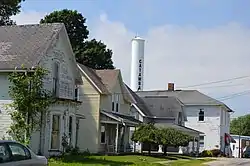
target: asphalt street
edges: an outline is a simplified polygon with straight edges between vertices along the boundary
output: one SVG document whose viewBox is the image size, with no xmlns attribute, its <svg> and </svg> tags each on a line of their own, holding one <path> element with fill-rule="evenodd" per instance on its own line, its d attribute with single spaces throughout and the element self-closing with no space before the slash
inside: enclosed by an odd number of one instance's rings
<svg viewBox="0 0 250 166">
<path fill-rule="evenodd" d="M 220 158 L 222 159 L 218 159 L 215 161 L 211 161 L 213 162 L 206 163 L 206 165 L 211 166 L 250 166 L 250 159 L 236 158 Z"/>
</svg>

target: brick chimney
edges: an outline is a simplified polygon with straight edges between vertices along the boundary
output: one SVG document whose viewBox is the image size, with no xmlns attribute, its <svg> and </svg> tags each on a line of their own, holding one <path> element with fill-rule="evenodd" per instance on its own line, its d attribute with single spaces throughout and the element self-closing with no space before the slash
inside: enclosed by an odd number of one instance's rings
<svg viewBox="0 0 250 166">
<path fill-rule="evenodd" d="M 168 90 L 170 91 L 174 91 L 175 90 L 174 85 L 174 83 L 168 83 Z"/>
</svg>

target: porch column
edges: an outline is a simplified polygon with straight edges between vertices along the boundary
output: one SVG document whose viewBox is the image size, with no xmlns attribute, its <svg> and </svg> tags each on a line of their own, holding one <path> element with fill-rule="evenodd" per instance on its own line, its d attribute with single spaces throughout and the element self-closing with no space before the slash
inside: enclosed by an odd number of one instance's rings
<svg viewBox="0 0 250 166">
<path fill-rule="evenodd" d="M 71 143 L 71 144 L 74 148 L 76 144 L 76 138 L 77 140 L 76 135 L 76 129 L 77 131 L 76 122 L 76 118 L 74 115 L 72 118 L 72 130 Z"/>
<path fill-rule="evenodd" d="M 133 140 L 134 152 L 136 152 L 136 142 L 134 141 Z M 136 131 L 136 127 L 134 127 L 134 133 Z"/>
<path fill-rule="evenodd" d="M 195 137 L 193 137 L 192 150 L 193 154 L 195 151 Z"/>
<path fill-rule="evenodd" d="M 128 137 L 127 139 L 128 135 L 128 133 L 127 126 L 123 126 L 124 128 L 123 136 L 124 140 L 123 138 L 124 148 L 124 152 L 126 152 L 127 141 Z"/>
<path fill-rule="evenodd" d="M 163 152 L 162 149 L 163 146 L 162 145 L 158 145 L 158 152 L 161 153 Z"/>
<path fill-rule="evenodd" d="M 119 131 L 119 125 L 117 122 L 116 132 L 115 145 L 115 151 L 117 154 L 118 150 L 118 145 Z"/>
<path fill-rule="evenodd" d="M 200 150 L 200 139 L 198 135 L 197 142 L 197 155 L 199 155 L 199 150 L 200 152 L 199 148 Z"/>
</svg>

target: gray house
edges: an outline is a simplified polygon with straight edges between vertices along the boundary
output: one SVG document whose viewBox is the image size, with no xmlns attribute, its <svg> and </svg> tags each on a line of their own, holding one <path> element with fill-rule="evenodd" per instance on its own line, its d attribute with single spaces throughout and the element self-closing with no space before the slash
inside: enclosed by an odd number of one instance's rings
<svg viewBox="0 0 250 166">
<path fill-rule="evenodd" d="M 169 89 L 165 90 L 140 91 L 135 93 L 142 98 L 147 98 L 148 96 L 155 97 L 153 96 L 162 97 L 175 97 L 178 101 L 182 103 L 182 108 L 186 118 L 185 122 L 185 126 L 202 132 L 199 138 L 200 142 L 200 152 L 204 150 L 209 150 L 217 148 L 225 152 L 231 147 L 226 143 L 225 138 L 229 135 L 230 121 L 230 115 L 233 111 L 226 105 L 224 103 L 206 95 L 196 90 L 175 90 L 173 84 L 169 82 Z"/>
<path fill-rule="evenodd" d="M 183 108 L 183 103 L 181 102 L 176 98 L 175 97 L 161 96 L 153 95 L 155 96 L 148 96 L 140 97 L 128 87 L 127 87 L 131 95 L 134 99 L 135 103 L 132 104 L 131 109 L 131 114 L 136 118 L 141 121 L 145 123 L 153 123 L 157 126 L 162 127 L 171 127 L 177 129 L 186 133 L 193 136 L 195 140 L 195 139 L 198 140 L 199 136 L 202 132 L 183 126 L 186 120 L 186 114 Z M 191 147 L 189 151 L 197 151 L 199 147 L 197 142 L 192 142 L 190 146 Z M 138 151 L 145 150 L 147 150 L 147 146 L 145 145 L 141 146 L 138 142 L 135 146 L 134 148 Z M 161 147 L 155 146 L 153 150 L 157 151 L 161 151 Z M 180 150 L 172 147 L 172 151 L 174 151 L 178 152 Z M 132 133 L 130 134 L 131 136 L 135 129 L 136 128 L 132 128 L 130 132 Z"/>
</svg>

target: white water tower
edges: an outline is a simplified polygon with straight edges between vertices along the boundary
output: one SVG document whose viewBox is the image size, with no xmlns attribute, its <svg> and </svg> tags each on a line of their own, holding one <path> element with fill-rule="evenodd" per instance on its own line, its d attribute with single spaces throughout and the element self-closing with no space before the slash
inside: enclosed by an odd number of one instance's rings
<svg viewBox="0 0 250 166">
<path fill-rule="evenodd" d="M 143 90 L 144 72 L 144 46 L 145 40 L 137 36 L 136 37 L 132 39 L 132 52 L 131 69 L 131 79 L 130 88 L 134 91 L 141 91 Z"/>
</svg>

